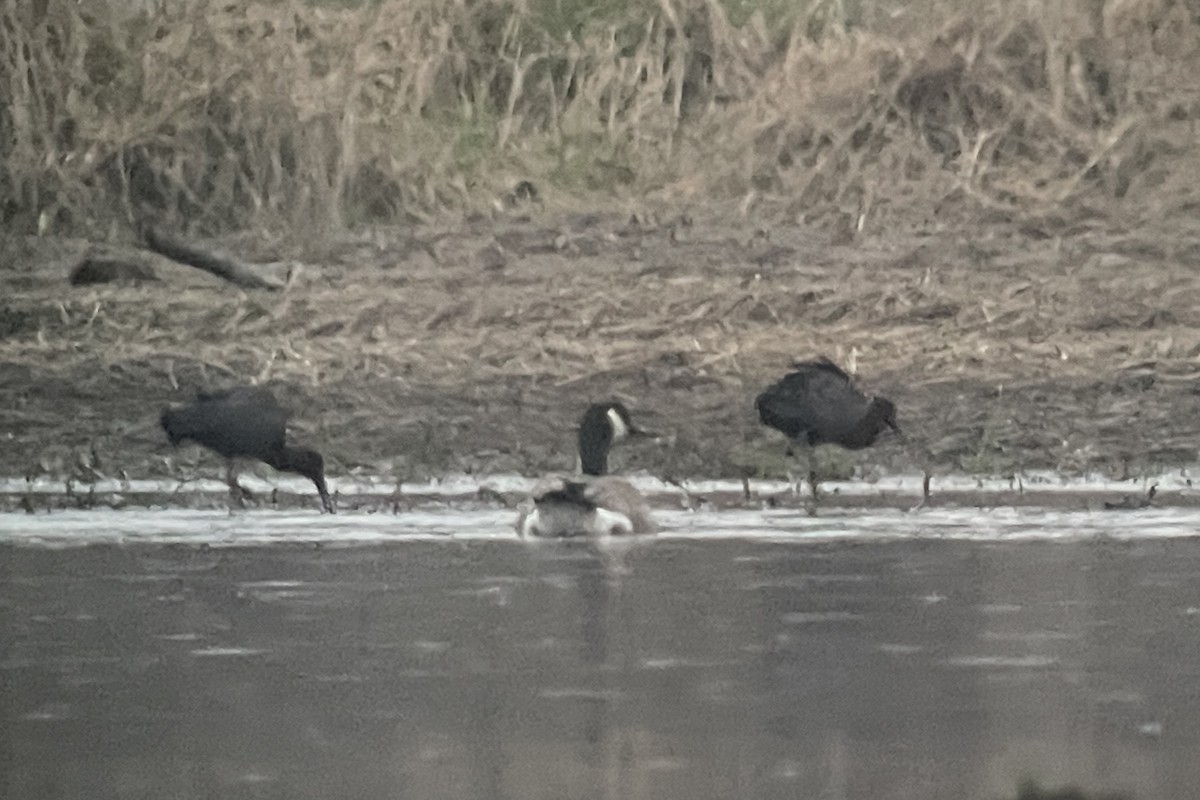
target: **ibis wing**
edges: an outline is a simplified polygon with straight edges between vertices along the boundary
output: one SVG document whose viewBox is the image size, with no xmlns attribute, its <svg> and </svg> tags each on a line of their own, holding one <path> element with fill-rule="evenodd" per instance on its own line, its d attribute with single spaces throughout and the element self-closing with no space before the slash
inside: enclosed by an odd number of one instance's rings
<svg viewBox="0 0 1200 800">
<path fill-rule="evenodd" d="M 197 401 L 189 405 L 166 411 L 163 416 L 163 425 L 173 442 L 190 439 L 227 457 L 246 456 L 261 458 L 282 446 L 285 440 L 288 414 L 277 402 L 269 390 L 259 387 L 238 387 L 229 390 L 197 393 Z"/>
<path fill-rule="evenodd" d="M 258 425 L 285 426 L 292 415 L 292 411 L 280 405 L 271 390 L 265 387 L 243 386 L 225 390 L 211 391 L 199 390 L 197 394 L 198 404 L 208 406 L 214 409 L 216 413 L 225 418 L 241 418 L 252 421 Z"/>
<path fill-rule="evenodd" d="M 756 397 L 756 407 L 762 424 L 777 430 L 794 439 L 800 438 L 811 426 L 805 409 L 787 401 L 787 398 L 779 393 L 778 384 Z"/>
<path fill-rule="evenodd" d="M 796 440 L 807 435 L 815 442 L 836 439 L 841 432 L 856 426 L 866 409 L 867 399 L 850 384 L 848 376 L 829 361 L 805 363 L 759 395 L 756 403 L 761 422 Z"/>
</svg>

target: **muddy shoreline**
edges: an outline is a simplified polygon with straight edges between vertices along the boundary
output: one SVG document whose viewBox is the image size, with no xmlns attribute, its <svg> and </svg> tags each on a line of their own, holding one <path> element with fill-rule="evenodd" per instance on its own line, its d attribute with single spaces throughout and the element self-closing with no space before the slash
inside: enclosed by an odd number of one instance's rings
<svg viewBox="0 0 1200 800">
<path fill-rule="evenodd" d="M 186 399 L 199 387 L 253 381 L 272 385 L 296 412 L 293 436 L 324 451 L 331 476 L 380 475 L 403 483 L 451 473 L 532 475 L 571 466 L 574 421 L 587 402 L 612 396 L 624 400 L 663 441 L 615 453 L 617 468 L 678 480 L 785 476 L 782 439 L 756 425 L 752 397 L 796 359 L 825 354 L 856 370 L 863 389 L 892 397 L 913 447 L 890 441 L 852 457 L 830 456 L 830 473 L 865 477 L 929 469 L 936 475 L 1019 476 L 1030 470 L 1131 479 L 1177 472 L 1197 463 L 1196 396 L 1200 391 L 1200 284 L 1189 255 L 1200 250 L 1200 231 L 1045 234 L 999 221 L 947 228 L 933 223 L 845 244 L 820 229 L 739 219 L 715 211 L 649 220 L 622 213 L 552 214 L 458 221 L 416 230 L 380 230 L 348 236 L 315 252 L 290 252 L 287 241 L 229 239 L 220 246 L 251 261 L 289 260 L 297 277 L 285 292 L 244 292 L 194 270 L 163 263 L 156 282 L 70 288 L 65 275 L 94 244 L 63 240 L 6 239 L 0 280 L 0 474 L 74 480 L 217 477 L 221 465 L 193 447 L 173 451 L 157 427 L 159 408 Z"/>
<path fill-rule="evenodd" d="M 1200 493 L 1189 489 L 1159 491 L 1150 497 L 1144 484 L 1119 488 L 1082 488 L 1066 490 L 1019 489 L 983 484 L 974 489 L 936 487 L 927 499 L 917 492 L 859 490 L 845 493 L 835 490 L 823 492 L 817 516 L 855 510 L 889 510 L 918 512 L 924 509 L 974 508 L 978 509 L 1017 508 L 1094 512 L 1133 513 L 1143 509 L 1200 509 Z M 0 490 L 0 513 L 50 514 L 65 511 L 91 511 L 172 508 L 235 510 L 227 492 L 218 488 L 188 489 L 186 485 L 161 490 L 115 489 L 101 485 L 57 485 L 50 489 L 43 482 L 29 484 L 37 488 Z M 400 514 L 416 510 L 505 508 L 515 510 L 526 495 L 519 491 L 498 491 L 489 487 L 485 478 L 480 489 L 454 494 L 401 487 L 334 494 L 337 513 Z M 648 493 L 648 500 L 653 508 L 704 513 L 732 510 L 792 509 L 810 513 L 807 496 L 799 497 L 789 490 L 753 488 L 749 495 L 733 490 L 715 491 L 694 490 L 684 483 L 677 492 Z M 268 487 L 249 498 L 245 508 L 320 512 L 318 501 L 311 492 Z"/>
</svg>

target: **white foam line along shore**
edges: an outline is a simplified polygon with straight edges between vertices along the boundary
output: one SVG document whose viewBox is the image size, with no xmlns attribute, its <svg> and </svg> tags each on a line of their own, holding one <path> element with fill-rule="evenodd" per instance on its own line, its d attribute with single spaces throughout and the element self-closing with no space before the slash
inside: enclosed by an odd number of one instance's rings
<svg viewBox="0 0 1200 800">
<path fill-rule="evenodd" d="M 966 475 L 933 476 L 932 485 L 933 492 L 1007 493 L 1021 488 L 1025 491 L 1062 493 L 1085 492 L 1137 493 L 1156 483 L 1161 491 L 1187 492 L 1193 488 L 1188 471 L 1177 471 L 1156 477 L 1122 481 L 1099 477 L 1066 478 L 1051 472 L 1028 472 L 1015 479 L 978 478 Z M 449 475 L 442 478 L 401 484 L 401 495 L 440 497 L 460 497 L 473 495 L 483 488 L 501 492 L 528 492 L 537 479 L 514 475 Z M 226 492 L 227 486 L 219 480 L 203 479 L 182 482 L 171 480 L 133 480 L 103 479 L 92 484 L 75 482 L 71 489 L 78 494 L 94 490 L 97 494 L 144 493 L 180 494 Z M 918 474 L 895 474 L 867 480 L 821 482 L 822 490 L 846 496 L 921 496 L 923 477 Z M 389 494 L 395 490 L 396 481 L 379 477 L 353 476 L 329 478 L 329 490 L 346 496 Z M 0 494 L 63 494 L 67 489 L 65 480 L 42 477 L 31 480 L 0 477 Z M 282 476 L 268 480 L 245 473 L 240 482 L 253 492 L 268 492 L 276 488 L 291 493 L 301 494 L 313 491 L 312 483 L 305 479 Z M 735 480 L 697 480 L 680 482 L 686 490 L 697 494 L 742 492 L 742 482 Z M 680 495 L 681 487 L 646 474 L 626 476 L 642 492 L 651 495 Z M 789 491 L 791 485 L 784 481 L 749 481 L 752 492 L 765 495 Z"/>
<path fill-rule="evenodd" d="M 88 511 L 74 510 L 43 514 L 8 514 L 0 522 L 0 543 L 50 548 L 91 545 L 184 544 L 229 547 L 318 542 L 331 545 L 367 545 L 484 540 L 517 542 L 511 510 L 445 510 L 330 516 L 316 512 L 167 510 Z M 665 512 L 656 515 L 663 529 L 657 536 L 637 537 L 640 542 L 683 540 L 744 540 L 750 542 L 808 544 L 834 541 L 881 542 L 913 540 L 959 540 L 983 542 L 1070 541 L 1104 538 L 1125 540 L 1200 537 L 1200 511 L 1193 509 L 1148 509 L 1135 515 L 1028 508 L 1003 508 L 986 511 L 970 508 L 919 511 L 832 512 L 813 518 L 798 510 Z"/>
</svg>

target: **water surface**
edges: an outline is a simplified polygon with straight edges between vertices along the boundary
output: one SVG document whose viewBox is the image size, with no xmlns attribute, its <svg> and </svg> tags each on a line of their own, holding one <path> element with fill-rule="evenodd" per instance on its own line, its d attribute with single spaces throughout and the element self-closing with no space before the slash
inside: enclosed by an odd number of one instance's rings
<svg viewBox="0 0 1200 800">
<path fill-rule="evenodd" d="M 1194 796 L 1200 778 L 1200 566 L 1200 517 L 1181 509 L 1125 514 L 939 510 L 927 513 L 836 514 L 813 520 L 795 512 L 662 515 L 671 530 L 655 540 L 599 550 L 562 543 L 527 545 L 512 536 L 510 512 L 433 512 L 399 516 L 194 512 L 85 512 L 0 517 L 0 796 L 16 798 L 679 798 L 1001 798 L 1024 776 L 1162 799 Z"/>
</svg>

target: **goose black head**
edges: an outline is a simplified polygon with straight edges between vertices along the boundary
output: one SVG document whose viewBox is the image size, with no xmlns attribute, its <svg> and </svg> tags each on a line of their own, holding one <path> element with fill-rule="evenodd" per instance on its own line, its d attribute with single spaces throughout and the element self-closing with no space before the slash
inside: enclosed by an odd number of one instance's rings
<svg viewBox="0 0 1200 800">
<path fill-rule="evenodd" d="M 635 437 L 653 437 L 653 434 L 639 428 L 634 424 L 627 408 L 621 402 L 606 402 L 591 405 L 585 412 L 580 424 L 578 438 L 581 472 L 590 475 L 604 475 L 607 471 L 607 457 L 609 450 L 614 443 Z"/>
</svg>

